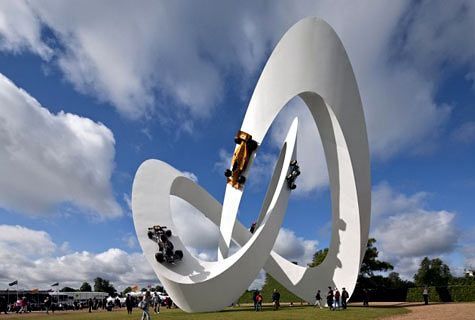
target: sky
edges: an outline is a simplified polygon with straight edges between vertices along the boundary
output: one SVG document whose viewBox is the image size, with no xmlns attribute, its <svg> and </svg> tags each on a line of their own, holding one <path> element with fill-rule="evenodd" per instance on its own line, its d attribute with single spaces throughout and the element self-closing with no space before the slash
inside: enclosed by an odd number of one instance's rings
<svg viewBox="0 0 475 320">
<path fill-rule="evenodd" d="M 286 30 L 303 17 L 316 16 L 326 20 L 336 31 L 347 51 L 359 86 L 367 125 L 372 167 L 372 212 L 370 236 L 376 238 L 381 259 L 391 262 L 403 278 L 411 280 L 423 257 L 441 257 L 455 275 L 461 275 L 465 267 L 475 267 L 475 105 L 475 2 L 467 0 L 440 1 L 247 1 L 233 2 L 211 1 L 108 1 L 80 2 L 0 0 L 0 289 L 18 278 L 20 288 L 48 288 L 54 282 L 73 287 L 99 276 L 110 280 L 120 290 L 132 284 L 155 285 L 159 282 L 142 253 L 135 234 L 130 205 L 131 186 L 138 166 L 147 159 L 160 159 L 174 166 L 222 201 L 225 188 L 224 170 L 229 164 L 234 145 L 234 133 L 239 129 L 255 85 L 269 55 Z M 301 100 L 294 98 L 279 115 L 262 144 L 253 165 L 237 219 L 249 226 L 257 217 L 281 143 L 293 117 L 299 116 L 299 160 L 302 170 L 274 249 L 289 259 L 305 266 L 317 250 L 327 247 L 331 230 L 327 167 L 316 128 Z M 195 255 L 208 260 L 216 259 L 218 229 L 187 203 L 172 197 L 172 207 L 178 235 Z M 251 286 L 262 286 L 262 273 Z"/>
</svg>

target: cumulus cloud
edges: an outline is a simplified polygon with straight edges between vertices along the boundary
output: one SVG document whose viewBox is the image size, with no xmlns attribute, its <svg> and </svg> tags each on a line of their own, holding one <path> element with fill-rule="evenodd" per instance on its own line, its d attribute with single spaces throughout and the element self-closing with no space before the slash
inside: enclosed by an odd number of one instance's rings
<svg viewBox="0 0 475 320">
<path fill-rule="evenodd" d="M 115 143 L 112 132 L 102 124 L 73 114 L 62 112 L 53 115 L 35 99 L 0 73 L 0 177 L 0 207 L 35 215 L 52 212 L 57 205 L 69 203 L 82 208 L 94 215 L 107 218 L 121 216 L 121 209 L 113 197 L 110 179 L 114 165 Z"/>
<path fill-rule="evenodd" d="M 336 30 L 346 47 L 359 84 L 367 121 L 371 153 L 378 158 L 387 159 L 403 151 L 422 152 L 432 148 L 453 107 L 437 103 L 434 96 L 442 76 L 434 76 L 438 70 L 468 66 L 467 76 L 468 82 L 474 71 L 475 46 L 463 36 L 472 31 L 475 18 L 475 4 L 466 0 L 458 0 L 448 3 L 443 1 L 415 3 L 408 1 L 353 2 L 340 1 L 324 2 L 302 1 L 297 4 L 290 2 L 250 2 L 231 3 L 213 2 L 206 6 L 192 6 L 183 2 L 143 2 L 140 6 L 124 1 L 116 1 L 112 11 L 108 2 L 97 1 L 93 4 L 34 1 L 30 2 L 18 1 L 8 8 L 8 17 L 0 28 L 3 50 L 30 50 L 45 57 L 51 55 L 43 52 L 54 52 L 54 60 L 67 79 L 80 91 L 94 96 L 115 106 L 119 112 L 131 118 L 136 118 L 157 114 L 164 117 L 179 118 L 186 131 L 193 126 L 191 119 L 207 117 L 228 91 L 224 84 L 233 70 L 240 70 L 237 87 L 244 93 L 250 88 L 270 49 L 293 23 L 306 16 L 315 15 L 326 19 Z M 316 163 L 315 174 L 303 176 L 300 191 L 306 191 L 325 186 L 327 182 L 324 158 L 318 146 L 300 148 L 300 157 L 303 163 Z M 47 41 L 41 37 L 42 25 L 53 31 L 54 38 Z M 306 133 L 314 130 L 312 122 L 301 122 L 301 130 Z M 168 108 L 171 100 L 180 112 Z M 282 126 L 286 126 L 288 121 L 282 121 Z"/>
<path fill-rule="evenodd" d="M 304 266 L 311 262 L 314 254 L 317 250 L 318 241 L 314 240 L 306 240 L 303 238 L 295 235 L 294 231 L 285 228 L 281 228 L 278 235 L 276 242 L 273 249 L 278 253 L 289 260 L 292 261 L 298 262 L 299 265 Z"/>
<path fill-rule="evenodd" d="M 381 259 L 389 261 L 394 264 L 396 269 L 405 277 L 411 278 L 416 271 L 421 260 L 425 256 L 438 256 L 453 252 L 458 244 L 459 234 L 455 224 L 455 213 L 444 211 L 427 210 L 425 201 L 427 194 L 423 192 L 408 196 L 397 192 L 385 182 L 373 188 L 373 216 L 377 216 L 373 223 L 371 236 L 377 239 L 377 246 L 381 253 Z"/>
<path fill-rule="evenodd" d="M 52 49 L 45 44 L 41 38 L 41 27 L 39 19 L 30 9 L 26 2 L 20 1 L 0 1 L 0 50 L 16 53 L 19 53 L 23 51 L 32 51 L 45 59 L 49 59 L 52 53 Z"/>
<path fill-rule="evenodd" d="M 91 4 L 75 3 L 19 1 L 19 4 L 10 8 L 11 16 L 0 30 L 3 35 L 3 48 L 27 48 L 36 53 L 43 51 L 53 51 L 55 62 L 68 80 L 78 91 L 92 95 L 115 106 L 119 112 L 131 118 L 138 118 L 154 113 L 153 106 L 155 102 L 164 106 L 171 99 L 181 110 L 195 117 L 206 117 L 222 98 L 225 91 L 224 81 L 229 73 L 230 68 L 240 68 L 243 77 L 252 75 L 260 64 L 269 44 L 279 33 L 273 34 L 274 18 L 281 8 L 266 4 L 216 2 L 200 6 L 192 6 L 188 3 L 179 1 L 169 2 L 143 1 L 140 6 L 127 1 L 114 1 L 114 9 L 107 1 L 99 1 Z M 54 39 L 42 40 L 40 31 L 44 25 L 54 33 Z M 26 16 L 23 20 L 15 20 L 14 16 Z M 25 19 L 29 28 L 21 28 Z M 165 106 L 160 112 L 167 112 Z M 263 9 L 267 14 L 262 17 Z"/>
<path fill-rule="evenodd" d="M 57 281 L 63 286 L 79 287 L 83 281 L 92 282 L 95 277 L 102 277 L 112 281 L 116 288 L 122 289 L 130 285 L 137 283 L 145 286 L 158 281 L 149 264 L 141 253 L 128 253 L 120 249 L 112 248 L 100 253 L 94 253 L 85 251 L 63 254 L 62 249 L 63 245 L 58 245 L 54 243 L 48 233 L 19 226 L 0 225 L 0 258 L 2 262 L 0 266 L 0 282 L 7 283 L 15 279 L 19 279 L 20 287 L 26 288 L 37 287 L 44 288 Z"/>
<path fill-rule="evenodd" d="M 39 256 L 50 255 L 57 249 L 56 245 L 52 240 L 49 234 L 43 231 L 32 230 L 18 225 L 15 226 L 11 225 L 0 225 L 0 253 L 13 255 L 20 254 L 30 256 Z"/>
</svg>

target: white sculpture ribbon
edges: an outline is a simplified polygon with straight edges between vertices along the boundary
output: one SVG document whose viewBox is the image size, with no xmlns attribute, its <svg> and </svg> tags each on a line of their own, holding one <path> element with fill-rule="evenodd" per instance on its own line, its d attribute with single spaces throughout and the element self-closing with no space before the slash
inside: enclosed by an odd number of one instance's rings
<svg viewBox="0 0 475 320">
<path fill-rule="evenodd" d="M 290 161 L 296 158 L 297 119 L 292 123 L 281 151 L 259 216 L 258 227 L 253 234 L 235 219 L 243 190 L 238 190 L 227 184 L 223 206 L 204 190 L 168 164 L 158 160 L 147 160 L 139 168 L 134 179 L 132 195 L 132 207 L 136 232 L 143 251 L 172 300 L 182 309 L 188 312 L 220 310 L 235 301 L 248 287 L 262 268 L 292 292 L 307 301 L 314 302 L 316 289 L 324 289 L 328 286 L 345 287 L 352 294 L 366 247 L 370 221 L 370 210 L 371 194 L 369 153 L 365 121 L 357 84 L 348 58 L 343 46 L 333 29 L 325 22 L 316 18 L 307 18 L 300 21 L 287 31 L 272 53 L 261 75 L 249 104 L 241 129 L 249 134 L 260 144 L 277 115 L 290 99 L 299 95 L 308 107 L 318 128 L 323 144 L 329 174 L 332 209 L 332 233 L 328 255 L 320 266 L 310 268 L 296 265 L 272 251 L 286 210 L 290 192 L 285 180 Z M 147 228 L 156 224 L 168 226 L 171 230 L 175 229 L 170 204 L 170 195 L 179 197 L 193 205 L 221 229 L 218 261 L 203 261 L 191 254 L 175 234 L 170 238 L 176 247 L 184 251 L 183 260 L 175 265 L 157 262 L 154 257 L 158 246 L 147 238 Z M 231 238 L 241 246 L 237 252 L 228 257 L 228 250 Z"/>
</svg>

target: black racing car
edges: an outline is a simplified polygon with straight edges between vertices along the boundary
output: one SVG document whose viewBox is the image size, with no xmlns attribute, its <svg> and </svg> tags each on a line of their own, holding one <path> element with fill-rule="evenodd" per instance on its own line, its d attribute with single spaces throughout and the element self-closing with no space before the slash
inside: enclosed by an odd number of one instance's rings
<svg viewBox="0 0 475 320">
<path fill-rule="evenodd" d="M 289 172 L 287 176 L 286 177 L 288 187 L 292 190 L 294 190 L 296 187 L 295 181 L 300 174 L 300 171 L 299 166 L 296 160 L 292 160 L 290 163 L 289 168 Z"/>
<path fill-rule="evenodd" d="M 173 264 L 177 261 L 181 261 L 183 257 L 183 252 L 180 250 L 174 250 L 174 247 L 172 243 L 169 239 L 172 235 L 172 232 L 165 226 L 156 225 L 148 228 L 148 235 L 149 239 L 157 243 L 160 251 L 155 254 L 156 260 L 160 263 L 166 262 Z"/>
</svg>

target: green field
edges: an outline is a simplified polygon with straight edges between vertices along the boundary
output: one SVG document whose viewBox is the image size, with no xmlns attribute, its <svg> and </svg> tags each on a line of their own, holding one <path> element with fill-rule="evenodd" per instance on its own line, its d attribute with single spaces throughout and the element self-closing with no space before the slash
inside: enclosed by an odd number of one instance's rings
<svg viewBox="0 0 475 320">
<path fill-rule="evenodd" d="M 380 319 L 390 315 L 403 314 L 409 311 L 403 308 L 371 308 L 351 307 L 344 311 L 330 311 L 325 309 L 321 310 L 306 306 L 296 306 L 294 307 L 284 307 L 278 311 L 274 311 L 269 307 L 264 307 L 263 311 L 259 312 L 255 312 L 248 307 L 229 308 L 220 312 L 188 314 L 177 309 L 162 309 L 159 315 L 151 313 L 151 319 L 171 319 L 175 320 L 186 319 L 224 319 L 228 320 L 283 319 L 294 319 L 305 320 L 324 319 L 333 320 L 344 319 L 348 320 L 355 319 Z M 104 320 L 140 319 L 141 313 L 138 309 L 134 309 L 133 315 L 129 315 L 124 311 L 102 312 L 97 312 L 89 313 L 82 311 L 74 311 L 58 314 L 57 312 L 54 316 L 42 315 L 32 315 L 32 319 L 79 320 L 93 319 Z M 29 318 L 29 316 L 20 315 L 16 316 L 9 316 L 8 319 L 22 319 Z"/>
</svg>

